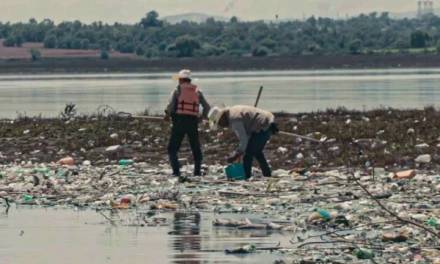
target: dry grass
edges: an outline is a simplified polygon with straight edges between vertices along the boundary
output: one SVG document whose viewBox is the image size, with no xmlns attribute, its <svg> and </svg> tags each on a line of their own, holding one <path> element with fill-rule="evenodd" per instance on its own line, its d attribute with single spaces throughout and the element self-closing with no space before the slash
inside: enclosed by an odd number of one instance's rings
<svg viewBox="0 0 440 264">
<path fill-rule="evenodd" d="M 42 58 L 100 58 L 100 50 L 87 50 L 65 49 L 48 49 L 44 48 L 42 43 L 24 43 L 22 47 L 3 47 L 3 40 L 0 39 L 0 59 L 30 59 L 30 49 L 37 49 L 41 52 Z M 137 56 L 133 54 L 125 54 L 118 52 L 110 52 L 110 57 L 115 58 L 136 58 Z"/>
</svg>

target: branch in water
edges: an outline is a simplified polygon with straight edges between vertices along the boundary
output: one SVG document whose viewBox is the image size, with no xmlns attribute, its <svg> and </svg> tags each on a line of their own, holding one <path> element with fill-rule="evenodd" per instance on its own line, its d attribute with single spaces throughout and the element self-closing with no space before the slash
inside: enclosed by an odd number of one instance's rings
<svg viewBox="0 0 440 264">
<path fill-rule="evenodd" d="M 351 177 L 355 182 L 363 191 L 369 195 L 371 199 L 375 201 L 382 209 L 395 218 L 403 223 L 412 225 L 424 230 L 425 231 L 431 234 L 437 238 L 438 239 L 440 239 L 440 234 L 439 234 L 427 227 L 421 224 L 403 218 L 399 216 L 395 213 L 390 210 L 385 206 L 377 199 L 375 197 L 371 192 L 369 192 L 367 188 L 363 186 L 352 172 L 350 173 Z"/>
</svg>

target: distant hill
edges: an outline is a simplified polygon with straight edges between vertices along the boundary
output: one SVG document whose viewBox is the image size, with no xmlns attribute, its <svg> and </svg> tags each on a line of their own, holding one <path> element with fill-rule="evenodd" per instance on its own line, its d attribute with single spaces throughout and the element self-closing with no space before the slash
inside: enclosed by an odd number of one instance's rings
<svg viewBox="0 0 440 264">
<path fill-rule="evenodd" d="M 411 18 L 415 18 L 417 16 L 417 12 L 406 12 L 402 13 L 390 13 L 390 17 L 397 19 Z"/>
<path fill-rule="evenodd" d="M 171 16 L 167 16 L 160 19 L 167 21 L 169 23 L 174 24 L 179 23 L 183 21 L 187 21 L 199 23 L 205 22 L 208 18 L 213 18 L 218 21 L 227 21 L 230 19 L 228 18 L 219 16 L 215 16 L 202 13 L 187 13 L 183 14 L 175 15 Z"/>
<path fill-rule="evenodd" d="M 416 18 L 417 16 L 417 12 L 415 11 L 411 12 L 397 13 L 392 13 L 389 15 L 393 18 L 399 19 L 408 18 Z M 434 14 L 438 16 L 440 16 L 440 8 L 438 8 L 434 10 Z"/>
</svg>

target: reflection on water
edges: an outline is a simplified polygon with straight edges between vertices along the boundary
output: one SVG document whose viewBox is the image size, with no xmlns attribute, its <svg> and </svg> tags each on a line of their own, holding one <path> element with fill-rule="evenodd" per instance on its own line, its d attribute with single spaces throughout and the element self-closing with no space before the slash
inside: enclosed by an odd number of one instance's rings
<svg viewBox="0 0 440 264">
<path fill-rule="evenodd" d="M 209 214 L 200 214 L 196 212 L 179 212 L 174 214 L 173 219 L 172 231 L 169 232 L 173 253 L 171 257 L 174 263 L 187 263 L 191 264 L 208 263 L 272 263 L 276 260 L 283 257 L 275 253 L 262 252 L 246 255 L 227 255 L 224 253 L 225 249 L 232 249 L 241 247 L 250 244 L 260 247 L 274 246 L 280 242 L 285 245 L 288 244 L 289 234 L 280 233 L 276 231 L 264 230 L 241 230 L 233 228 L 221 227 L 213 227 L 212 222 L 216 216 Z M 262 222 L 257 216 L 238 214 L 223 214 L 216 217 L 221 217 L 237 219 L 250 218 L 252 222 L 257 223 Z"/>
<path fill-rule="evenodd" d="M 223 250 L 236 248 L 249 244 L 253 244 L 259 247 L 273 246 L 281 242 L 283 246 L 288 246 L 290 234 L 275 233 L 259 230 L 237 230 L 233 228 L 220 228 L 211 226 L 215 215 L 208 213 L 179 212 L 174 214 L 164 214 L 159 216 L 169 218 L 169 226 L 159 227 L 113 226 L 99 214 L 91 210 L 77 211 L 70 209 L 51 209 L 20 207 L 13 206 L 8 214 L 0 214 L 0 263 L 27 264 L 42 264 L 55 263 L 72 264 L 85 263 L 100 264 L 191 263 L 272 263 L 276 260 L 284 257 L 280 254 L 265 252 L 246 255 L 226 255 Z M 123 218 L 132 217 L 135 212 L 127 212 L 119 211 L 116 216 Z M 247 216 L 230 214 L 220 216 L 228 218 L 242 218 Z"/>
<path fill-rule="evenodd" d="M 187 263 L 196 264 L 201 263 L 199 259 L 199 255 L 194 252 L 199 252 L 201 249 L 201 244 L 200 227 L 201 217 L 199 213 L 192 213 L 178 212 L 174 214 L 173 225 L 174 230 L 170 233 L 174 236 L 172 244 L 173 244 L 173 249 L 178 252 L 173 255 L 174 263 Z"/>
<path fill-rule="evenodd" d="M 265 87 L 260 106 L 273 111 L 297 112 L 323 110 L 340 106 L 356 109 L 368 109 L 386 106 L 401 108 L 419 108 L 429 105 L 435 105 L 440 99 L 440 69 L 400 69 L 396 70 L 338 70 L 316 71 L 283 71 L 199 73 L 196 82 L 204 91 L 210 102 L 220 105 L 253 104 L 260 85 Z M 162 113 L 170 94 L 176 83 L 169 77 L 172 73 L 161 73 L 157 74 L 142 74 L 38 75 L 0 75 L 0 117 L 16 117 L 17 113 L 32 115 L 56 116 L 67 103 L 74 102 L 81 113 L 90 113 L 95 111 L 99 105 L 110 105 L 118 111 L 133 112 L 141 112 L 147 108 L 154 113 Z"/>
</svg>

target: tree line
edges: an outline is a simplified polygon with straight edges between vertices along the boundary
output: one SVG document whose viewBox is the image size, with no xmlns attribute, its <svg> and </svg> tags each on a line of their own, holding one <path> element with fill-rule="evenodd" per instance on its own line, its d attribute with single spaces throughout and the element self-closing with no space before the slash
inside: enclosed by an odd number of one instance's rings
<svg viewBox="0 0 440 264">
<path fill-rule="evenodd" d="M 128 24 L 95 22 L 91 24 L 84 24 L 79 21 L 56 23 L 48 19 L 39 22 L 32 18 L 26 23 L 0 23 L 0 38 L 5 46 L 20 46 L 25 42 L 42 42 L 46 48 L 78 49 L 92 49 L 101 50 L 103 57 L 108 57 L 107 51 L 113 50 L 125 53 L 132 53 L 149 58 L 172 57 L 251 56 L 283 56 L 321 54 L 350 54 L 412 52 L 419 50 L 426 52 L 440 52 L 440 17 L 429 15 L 419 19 L 393 19 L 386 13 L 363 14 L 347 19 L 317 18 L 313 17 L 303 20 L 272 22 L 258 21 L 246 22 L 233 17 L 228 21 L 217 21 L 211 18 L 202 23 L 184 21 L 176 24 L 171 24 L 160 19 L 157 12 L 151 11 L 136 24 Z"/>
</svg>

